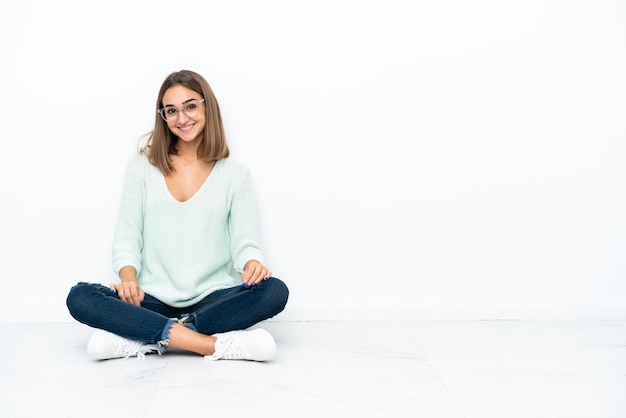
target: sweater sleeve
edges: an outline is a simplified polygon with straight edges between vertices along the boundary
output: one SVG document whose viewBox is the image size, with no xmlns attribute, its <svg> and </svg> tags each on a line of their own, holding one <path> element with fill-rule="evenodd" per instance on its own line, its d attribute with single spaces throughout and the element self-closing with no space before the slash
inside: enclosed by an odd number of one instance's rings
<svg viewBox="0 0 626 418">
<path fill-rule="evenodd" d="M 141 268 L 141 256 L 143 245 L 143 222 L 145 183 L 145 167 L 142 163 L 142 155 L 134 155 L 129 161 L 126 168 L 114 237 L 112 252 L 113 270 L 117 275 L 123 266 L 133 266 L 139 275 Z"/>
<path fill-rule="evenodd" d="M 260 243 L 259 230 L 255 200 L 250 173 L 246 168 L 241 175 L 238 180 L 234 185 L 229 218 L 229 231 L 231 239 L 231 251 L 234 267 L 237 272 L 242 273 L 246 262 L 253 259 L 265 264 L 264 255 Z"/>
</svg>

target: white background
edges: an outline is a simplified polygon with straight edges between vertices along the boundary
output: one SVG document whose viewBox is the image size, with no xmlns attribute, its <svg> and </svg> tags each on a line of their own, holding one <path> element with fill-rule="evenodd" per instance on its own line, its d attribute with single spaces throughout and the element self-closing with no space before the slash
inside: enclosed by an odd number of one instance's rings
<svg viewBox="0 0 626 418">
<path fill-rule="evenodd" d="M 1 142 L 0 322 L 71 320 L 63 302 L 70 287 L 78 281 L 112 282 L 111 242 L 124 167 L 140 136 L 152 129 L 156 96 L 162 80 L 173 70 L 189 69 L 202 73 L 212 86 L 222 109 L 232 157 L 251 168 L 257 192 L 263 239 L 271 270 L 291 287 L 288 311 L 319 317 L 334 311 L 387 312 L 394 309 L 428 317 L 463 317 L 472 311 L 485 318 L 533 316 L 625 316 L 626 308 L 626 28 L 626 3 L 617 1 L 381 1 L 313 0 L 157 1 L 2 0 L 0 15 Z"/>
</svg>

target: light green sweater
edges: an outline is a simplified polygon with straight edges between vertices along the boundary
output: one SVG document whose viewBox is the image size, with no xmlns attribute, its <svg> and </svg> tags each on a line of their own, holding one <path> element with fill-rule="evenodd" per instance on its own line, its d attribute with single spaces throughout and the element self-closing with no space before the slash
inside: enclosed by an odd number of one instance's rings
<svg viewBox="0 0 626 418">
<path fill-rule="evenodd" d="M 137 282 L 144 291 L 171 306 L 184 307 L 192 305 L 214 291 L 240 284 L 241 280 L 231 275 L 232 268 L 241 273 L 246 262 L 253 259 L 265 264 L 263 252 L 260 245 L 256 209 L 249 170 L 226 158 L 218 160 L 208 178 L 192 198 L 184 202 L 177 201 L 168 190 L 163 174 L 149 162 L 146 156 L 138 154 L 130 158 L 126 171 L 113 246 L 113 268 L 117 274 L 123 266 L 133 266 L 137 271 Z"/>
</svg>

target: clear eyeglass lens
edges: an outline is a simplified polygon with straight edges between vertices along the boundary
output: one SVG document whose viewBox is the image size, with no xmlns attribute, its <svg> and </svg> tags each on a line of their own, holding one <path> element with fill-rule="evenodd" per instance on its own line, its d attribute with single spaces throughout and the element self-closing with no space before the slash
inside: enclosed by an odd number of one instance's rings
<svg viewBox="0 0 626 418">
<path fill-rule="evenodd" d="M 198 107 L 201 102 L 200 100 L 193 100 L 186 103 L 180 110 L 172 106 L 165 107 L 160 112 L 162 117 L 167 120 L 172 120 L 178 117 L 178 113 L 182 110 L 188 117 L 192 117 L 197 113 Z"/>
</svg>

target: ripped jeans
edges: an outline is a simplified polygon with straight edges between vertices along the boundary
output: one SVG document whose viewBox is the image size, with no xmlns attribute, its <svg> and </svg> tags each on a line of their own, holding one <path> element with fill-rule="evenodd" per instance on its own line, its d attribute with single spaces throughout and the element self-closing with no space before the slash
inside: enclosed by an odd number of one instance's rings
<svg viewBox="0 0 626 418">
<path fill-rule="evenodd" d="M 240 286 L 215 291 L 196 304 L 183 308 L 171 307 L 146 293 L 141 306 L 135 306 L 120 300 L 117 294 L 104 285 L 80 282 L 71 289 L 66 302 L 71 315 L 78 321 L 92 327 L 102 329 L 126 338 L 164 347 L 169 341 L 169 334 L 172 324 L 182 319 L 185 326 L 203 334 L 210 335 L 217 333 L 245 329 L 259 322 L 272 317 L 281 312 L 286 305 L 289 293 L 287 286 L 277 278 L 271 277 L 255 286 L 247 289 Z"/>
</svg>

